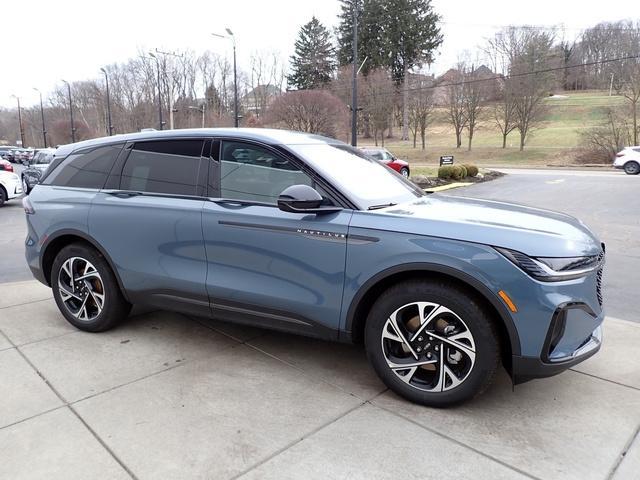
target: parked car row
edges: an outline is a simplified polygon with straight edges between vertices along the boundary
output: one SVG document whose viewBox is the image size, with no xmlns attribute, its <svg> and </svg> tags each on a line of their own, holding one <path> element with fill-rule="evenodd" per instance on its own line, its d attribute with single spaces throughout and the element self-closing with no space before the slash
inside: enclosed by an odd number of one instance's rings
<svg viewBox="0 0 640 480">
<path fill-rule="evenodd" d="M 30 160 L 33 156 L 37 150 L 30 148 L 22 148 L 14 146 L 0 146 L 0 158 L 7 160 L 13 163 L 18 163 Z"/>
</svg>

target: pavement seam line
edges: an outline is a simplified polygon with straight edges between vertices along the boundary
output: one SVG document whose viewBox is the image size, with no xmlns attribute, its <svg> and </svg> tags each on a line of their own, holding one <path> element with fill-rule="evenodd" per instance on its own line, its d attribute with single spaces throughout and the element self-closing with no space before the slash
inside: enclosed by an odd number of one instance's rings
<svg viewBox="0 0 640 480">
<path fill-rule="evenodd" d="M 534 480 L 542 480 L 542 479 L 507 463 L 470 445 L 464 443 L 452 437 L 450 437 L 436 430 L 430 428 L 402 414 L 396 412 L 384 406 L 375 404 L 373 405 L 409 422 L 443 438 L 448 440 L 462 447 L 470 450 L 503 466 L 509 469 Z"/>
<path fill-rule="evenodd" d="M 2 426 L 0 426 L 0 431 L 20 424 L 33 419 L 47 414 L 60 409 L 67 407 L 66 403 L 58 406 L 49 409 L 30 416 L 16 421 L 12 423 Z"/>
<path fill-rule="evenodd" d="M 0 306 L 0 310 L 16 307 L 21 306 L 28 305 L 32 303 L 37 303 L 47 301 L 53 299 L 53 297 L 46 297 L 48 298 L 34 300 L 17 304 L 9 305 L 1 307 Z"/>
<path fill-rule="evenodd" d="M 639 423 L 630 439 L 625 445 L 622 451 L 619 455 L 609 473 L 605 479 L 610 480 L 613 478 L 624 459 L 631 448 L 636 441 L 640 441 L 640 425 Z"/>
<path fill-rule="evenodd" d="M 369 400 L 365 400 L 332 419 L 319 426 L 274 452 L 263 459 L 255 463 L 251 466 L 230 478 L 230 480 L 235 480 L 249 473 L 262 465 L 267 463 L 273 459 L 324 429 L 340 420 L 346 416 L 367 404 L 369 404 L 373 406 Z M 372 398 L 372 400 L 380 395 L 385 392 L 381 392 L 381 393 Z"/>
<path fill-rule="evenodd" d="M 623 387 L 631 389 L 636 391 L 640 391 L 640 388 L 633 386 L 625 384 L 612 380 L 608 379 L 592 374 L 571 368 L 569 370 L 573 372 L 577 373 L 596 379 Z"/>
<path fill-rule="evenodd" d="M 17 344 L 16 343 L 16 347 L 23 348 L 21 347 L 29 346 L 50 340 L 57 339 L 64 336 L 82 333 L 78 330 L 74 330 L 76 331 L 71 331 L 56 335 L 49 337 L 30 341 L 25 343 Z"/>
<path fill-rule="evenodd" d="M 48 380 L 35 366 L 19 347 L 15 346 L 16 350 L 27 363 L 59 399 L 64 404 L 63 406 L 69 409 L 81 422 L 91 434 L 107 452 L 124 470 L 132 479 L 137 480 L 137 478 L 129 468 L 106 444 L 100 437 L 75 410 L 69 403 Z"/>
</svg>

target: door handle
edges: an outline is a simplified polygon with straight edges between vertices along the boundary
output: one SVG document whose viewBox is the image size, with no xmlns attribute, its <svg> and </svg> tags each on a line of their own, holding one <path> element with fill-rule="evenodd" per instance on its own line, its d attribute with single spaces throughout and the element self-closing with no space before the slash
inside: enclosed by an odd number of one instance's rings
<svg viewBox="0 0 640 480">
<path fill-rule="evenodd" d="M 109 195 L 114 196 L 120 198 L 129 198 L 142 195 L 142 192 L 138 192 L 120 191 L 116 191 L 112 192 L 107 192 Z"/>
</svg>

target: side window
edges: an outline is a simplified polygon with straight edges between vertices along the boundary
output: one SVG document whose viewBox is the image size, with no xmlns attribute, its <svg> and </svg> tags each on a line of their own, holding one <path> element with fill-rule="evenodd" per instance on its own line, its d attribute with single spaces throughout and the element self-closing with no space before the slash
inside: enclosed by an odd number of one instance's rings
<svg viewBox="0 0 640 480">
<path fill-rule="evenodd" d="M 49 185 L 99 189 L 103 188 L 104 184 L 111 169 L 123 145 L 110 145 L 96 148 L 90 151 L 70 155 L 63 161 L 52 171 L 44 179 L 43 184 Z"/>
<path fill-rule="evenodd" d="M 368 152 L 368 155 L 373 158 L 377 160 L 381 160 L 383 159 L 383 155 L 382 154 L 380 151 L 370 151 L 372 152 Z"/>
<path fill-rule="evenodd" d="M 276 204 L 278 197 L 283 190 L 291 185 L 302 184 L 313 186 L 314 182 L 311 178 L 288 160 L 283 158 L 260 146 L 238 142 L 223 142 L 220 166 L 221 170 L 221 197 L 224 198 L 253 201 Z"/>
<path fill-rule="evenodd" d="M 182 195 L 196 195 L 199 171 L 203 144 L 203 140 L 165 140 L 136 143 L 129 155 L 123 169 L 121 177 L 121 189 L 146 192 Z"/>
</svg>

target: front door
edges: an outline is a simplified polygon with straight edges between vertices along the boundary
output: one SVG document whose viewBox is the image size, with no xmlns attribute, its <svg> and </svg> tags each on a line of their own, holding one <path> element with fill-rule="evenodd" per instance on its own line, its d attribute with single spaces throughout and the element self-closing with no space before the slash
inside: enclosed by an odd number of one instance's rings
<svg viewBox="0 0 640 480">
<path fill-rule="evenodd" d="M 208 265 L 207 288 L 215 316 L 239 322 L 258 322 L 274 328 L 328 338 L 336 338 L 339 323 L 344 276 L 347 229 L 353 211 L 347 210 L 328 215 L 298 214 L 283 212 L 277 208 L 277 197 L 287 186 L 305 184 L 322 191 L 317 183 L 291 160 L 264 146 L 234 141 L 223 141 L 211 160 L 216 196 L 204 204 L 203 227 Z"/>
</svg>

